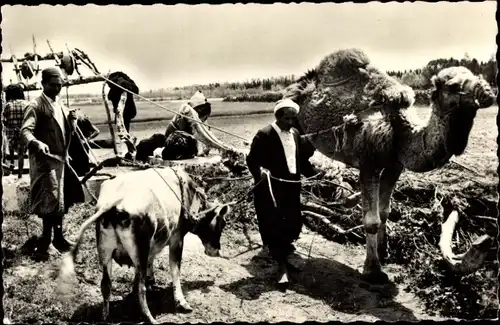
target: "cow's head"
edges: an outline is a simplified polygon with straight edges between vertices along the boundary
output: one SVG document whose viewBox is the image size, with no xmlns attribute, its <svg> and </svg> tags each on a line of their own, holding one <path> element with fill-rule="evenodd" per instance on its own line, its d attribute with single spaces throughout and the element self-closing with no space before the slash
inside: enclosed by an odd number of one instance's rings
<svg viewBox="0 0 500 325">
<path fill-rule="evenodd" d="M 189 212 L 186 216 L 189 221 L 190 227 L 189 231 L 199 237 L 205 248 L 205 254 L 212 257 L 220 256 L 219 251 L 221 247 L 220 242 L 221 235 L 226 223 L 225 216 L 230 212 L 230 208 L 229 204 L 222 204 L 217 201 L 211 202 L 208 197 L 203 188 L 196 183 L 184 170 L 178 170 L 179 179 L 185 180 L 185 186 L 183 186 L 185 193 L 185 205 L 189 208 Z"/>
<path fill-rule="evenodd" d="M 223 230 L 226 224 L 225 217 L 230 211 L 229 205 L 215 204 L 207 202 L 208 210 L 202 211 L 202 214 L 191 231 L 198 236 L 202 242 L 205 248 L 205 254 L 212 257 L 220 256 L 219 252 L 221 247 L 220 240 Z"/>
</svg>

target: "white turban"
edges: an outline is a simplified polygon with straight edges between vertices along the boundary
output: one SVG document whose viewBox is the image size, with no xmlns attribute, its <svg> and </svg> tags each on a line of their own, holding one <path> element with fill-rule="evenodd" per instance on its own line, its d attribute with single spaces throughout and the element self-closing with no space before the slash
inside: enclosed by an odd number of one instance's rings
<svg viewBox="0 0 500 325">
<path fill-rule="evenodd" d="M 198 106 L 206 103 L 207 101 L 206 97 L 199 91 L 195 91 L 197 92 L 192 96 L 188 102 L 191 107 L 194 108 Z"/>
<path fill-rule="evenodd" d="M 275 113 L 279 110 L 285 107 L 292 108 L 298 114 L 300 110 L 300 109 L 299 105 L 290 99 L 286 98 L 286 99 L 279 100 L 276 104 L 274 108 L 274 113 Z"/>
</svg>

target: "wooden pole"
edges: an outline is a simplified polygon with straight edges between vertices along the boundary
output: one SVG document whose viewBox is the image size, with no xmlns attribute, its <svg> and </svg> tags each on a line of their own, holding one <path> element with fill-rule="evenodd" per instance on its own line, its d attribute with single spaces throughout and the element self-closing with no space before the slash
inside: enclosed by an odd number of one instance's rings
<svg viewBox="0 0 500 325">
<path fill-rule="evenodd" d="M 77 79 L 73 79 L 65 80 L 64 79 L 62 87 L 69 87 L 77 85 L 86 84 L 97 82 L 105 81 L 105 79 L 101 76 L 92 76 L 88 77 L 85 77 Z M 42 87 L 37 83 L 27 84 L 25 90 L 28 91 L 38 90 L 42 90 Z M 4 91 L 7 86 L 3 87 Z"/>
<path fill-rule="evenodd" d="M 106 82 L 103 82 L 102 92 L 102 96 L 104 103 L 108 119 L 108 125 L 110 133 L 113 143 L 113 147 L 115 155 L 118 155 L 118 150 L 116 142 L 116 138 L 112 124 L 111 119 L 111 114 L 107 100 L 105 94 L 105 88 Z"/>
</svg>

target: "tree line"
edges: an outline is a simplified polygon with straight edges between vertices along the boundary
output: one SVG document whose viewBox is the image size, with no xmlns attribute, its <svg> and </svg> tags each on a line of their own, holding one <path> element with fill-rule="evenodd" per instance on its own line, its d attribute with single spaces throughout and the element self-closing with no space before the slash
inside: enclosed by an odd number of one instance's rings
<svg viewBox="0 0 500 325">
<path fill-rule="evenodd" d="M 496 78 L 497 64 L 495 55 L 492 55 L 489 60 L 485 62 L 472 58 L 466 53 L 462 59 L 450 58 L 442 58 L 431 60 L 422 68 L 399 71 L 392 70 L 387 72 L 387 74 L 410 86 L 416 90 L 428 90 L 432 87 L 431 79 L 436 73 L 445 68 L 455 66 L 463 66 L 468 68 L 475 74 L 479 74 L 492 85 L 496 85 Z M 205 92 L 212 92 L 217 89 L 225 89 L 239 92 L 247 90 L 252 92 L 257 91 L 279 91 L 296 81 L 296 76 L 292 75 L 259 79 L 256 78 L 239 82 L 213 83 L 202 85 L 196 85 L 184 87 L 174 87 L 174 91 L 185 89 L 198 89 Z M 157 97 L 157 91 L 153 91 L 148 94 Z"/>
<path fill-rule="evenodd" d="M 187 86 L 141 91 L 140 94 L 145 97 L 157 100 L 172 99 L 187 99 L 197 90 L 201 91 L 208 97 L 229 97 L 233 96 L 238 97 L 259 96 L 265 93 L 274 93 L 279 97 L 279 92 L 297 80 L 295 75 L 263 78 L 255 78 L 238 82 L 217 82 L 205 84 L 198 84 Z M 387 74 L 397 79 L 404 84 L 408 85 L 417 91 L 425 91 L 430 89 L 432 85 L 431 80 L 432 76 L 444 68 L 455 66 L 463 66 L 468 68 L 475 74 L 479 74 L 492 85 L 496 86 L 496 80 L 497 64 L 495 55 L 492 55 L 489 60 L 485 62 L 472 58 L 466 53 L 462 59 L 450 58 L 442 58 L 431 60 L 422 68 L 399 71 L 394 70 L 386 71 Z M 96 97 L 98 95 L 90 95 L 80 94 L 71 96 L 74 98 Z"/>
<path fill-rule="evenodd" d="M 400 71 L 387 71 L 388 75 L 398 79 L 403 83 L 408 85 L 414 89 L 419 90 L 425 90 L 430 89 L 432 85 L 431 80 L 432 76 L 438 73 L 442 69 L 455 66 L 463 66 L 469 69 L 473 73 L 477 75 L 482 75 L 484 79 L 492 85 L 496 85 L 496 79 L 497 65 L 496 58 L 493 54 L 487 62 L 480 61 L 474 58 L 471 59 L 466 52 L 463 59 L 449 58 L 442 58 L 429 61 L 426 66 L 420 69 Z"/>
</svg>

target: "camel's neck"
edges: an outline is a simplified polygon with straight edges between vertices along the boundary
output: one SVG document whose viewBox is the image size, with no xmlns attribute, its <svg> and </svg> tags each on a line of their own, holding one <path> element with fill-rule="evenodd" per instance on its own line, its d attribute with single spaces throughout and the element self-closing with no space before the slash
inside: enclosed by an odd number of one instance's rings
<svg viewBox="0 0 500 325">
<path fill-rule="evenodd" d="M 465 149 L 475 113 L 475 111 L 460 108 L 453 111 L 454 113 L 444 116 L 438 115 L 439 108 L 433 107 L 431 115 L 426 124 L 420 125 L 411 125 L 406 136 L 405 144 L 401 152 L 400 161 L 404 163 L 406 169 L 416 172 L 426 172 L 441 167 L 446 164 L 453 155 L 461 155 Z"/>
</svg>

